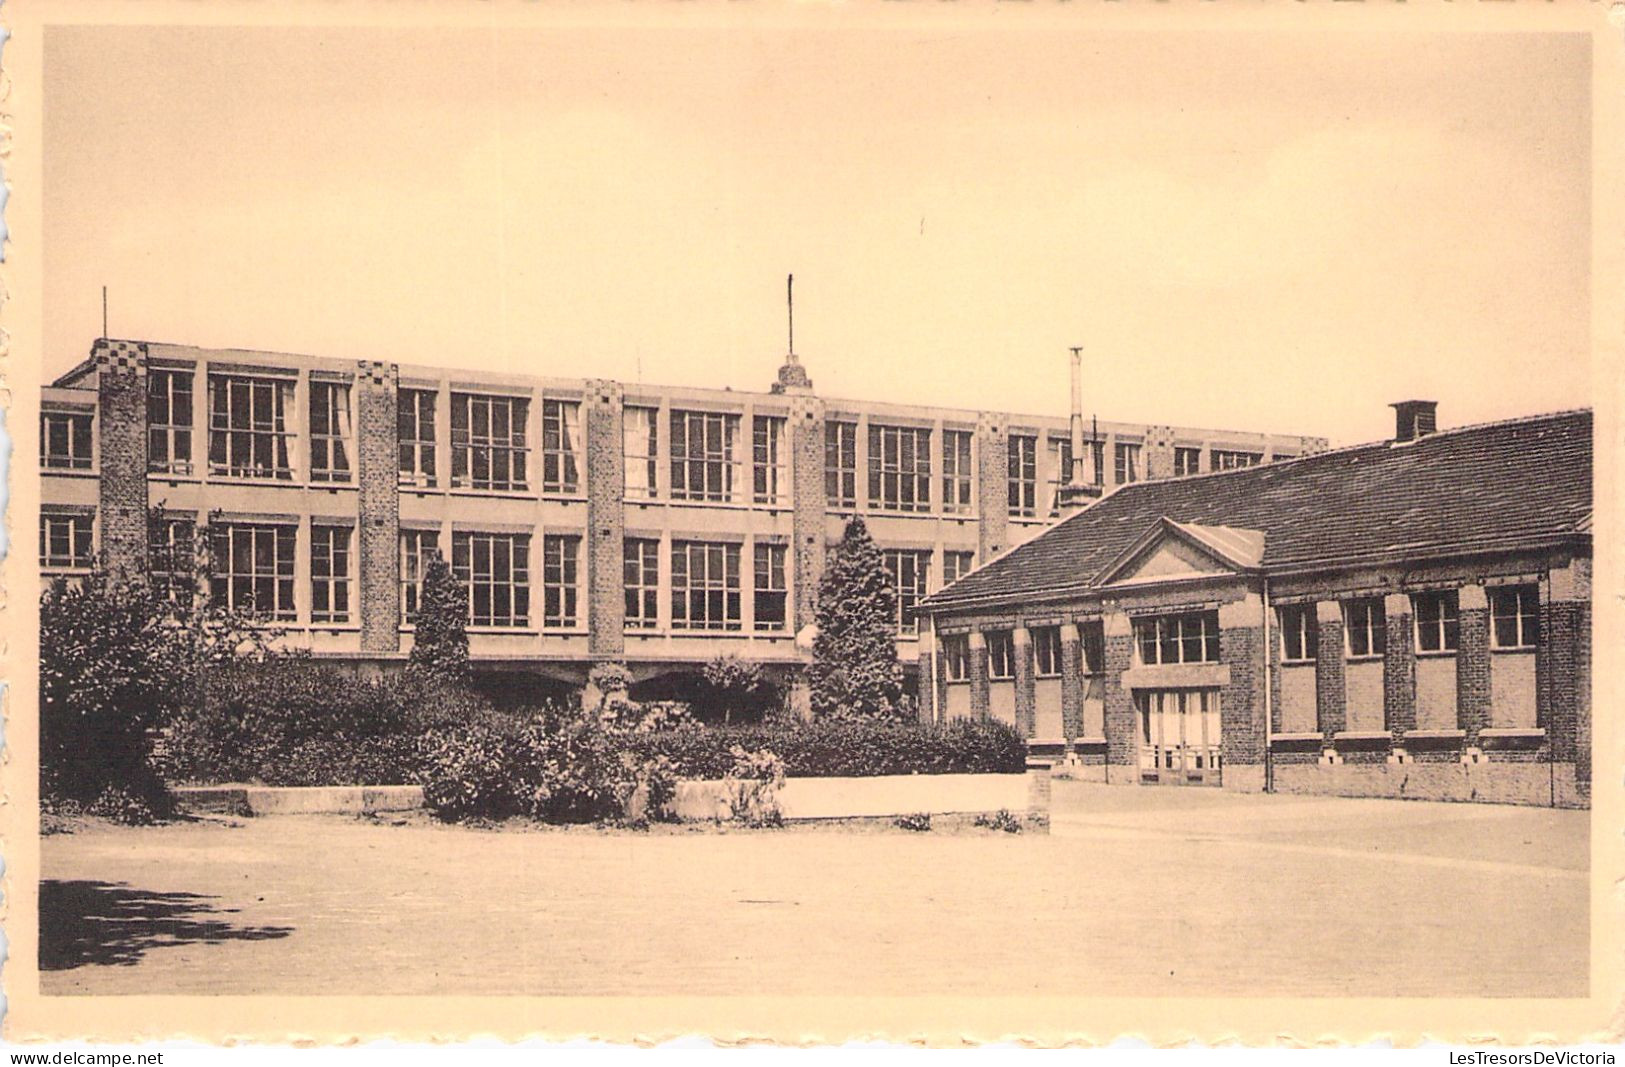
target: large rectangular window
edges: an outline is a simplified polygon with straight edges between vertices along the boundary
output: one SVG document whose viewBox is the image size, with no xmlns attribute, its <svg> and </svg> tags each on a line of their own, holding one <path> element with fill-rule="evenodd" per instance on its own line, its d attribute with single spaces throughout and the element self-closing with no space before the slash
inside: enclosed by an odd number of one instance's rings
<svg viewBox="0 0 1625 1067">
<path fill-rule="evenodd" d="M 1061 631 L 1059 626 L 1034 627 L 1031 632 L 1035 659 L 1035 675 L 1041 677 L 1060 676 L 1063 666 Z"/>
<path fill-rule="evenodd" d="M 761 504 L 778 504 L 787 501 L 789 483 L 784 442 L 786 421 L 783 417 L 756 415 L 753 419 L 753 502 Z"/>
<path fill-rule="evenodd" d="M 148 575 L 155 591 L 169 599 L 177 599 L 187 592 L 198 592 L 194 581 L 198 578 L 196 560 L 196 527 L 194 518 L 160 515 L 151 518 L 148 525 Z"/>
<path fill-rule="evenodd" d="M 452 570 L 455 578 L 468 589 L 470 624 L 478 627 L 519 628 L 529 625 L 529 535 L 513 533 L 453 532 Z"/>
<path fill-rule="evenodd" d="M 1386 643 L 1386 621 L 1384 600 L 1379 597 L 1354 599 L 1344 603 L 1343 610 L 1348 657 L 1355 658 L 1384 655 Z"/>
<path fill-rule="evenodd" d="M 990 680 L 1006 680 L 1014 678 L 1014 651 L 1011 631 L 988 631 L 985 636 L 988 659 L 988 676 Z"/>
<path fill-rule="evenodd" d="M 943 555 L 943 582 L 944 586 L 957 580 L 967 574 L 975 567 L 975 551 L 955 550 L 944 550 Z"/>
<path fill-rule="evenodd" d="M 623 448 L 625 471 L 625 499 L 637 500 L 654 499 L 657 495 L 658 433 L 658 409 L 645 407 L 628 407 L 624 409 L 623 434 Z"/>
<path fill-rule="evenodd" d="M 41 568 L 58 569 L 66 568 L 79 569 L 89 568 L 93 562 L 93 516 L 88 513 L 45 513 L 40 516 L 39 555 Z"/>
<path fill-rule="evenodd" d="M 310 431 L 310 477 L 312 481 L 347 482 L 351 480 L 350 452 L 352 436 L 350 388 L 347 384 L 316 380 L 311 380 L 309 387 Z"/>
<path fill-rule="evenodd" d="M 258 378 L 226 375 L 209 375 L 210 417 L 209 459 L 211 474 L 231 477 L 291 480 L 294 438 L 288 423 L 294 404 L 295 382 L 291 379 Z"/>
<path fill-rule="evenodd" d="M 436 413 L 437 395 L 433 390 L 402 389 L 397 393 L 397 428 L 400 484 L 421 487 L 434 487 L 437 483 L 436 448 Z"/>
<path fill-rule="evenodd" d="M 311 531 L 311 623 L 347 623 L 350 618 L 350 555 L 351 531 L 348 527 L 313 525 Z"/>
<path fill-rule="evenodd" d="M 1454 590 L 1418 593 L 1413 596 L 1414 622 L 1416 637 L 1417 652 L 1452 652 L 1457 650 L 1459 642 L 1459 624 L 1457 595 Z"/>
<path fill-rule="evenodd" d="M 583 455 L 580 422 L 580 405 L 575 402 L 556 400 L 544 400 L 542 406 L 542 435 L 543 493 L 573 494 L 580 490 L 579 457 Z"/>
<path fill-rule="evenodd" d="M 784 543 L 758 542 L 754 546 L 753 564 L 754 578 L 754 622 L 756 630 L 773 631 L 784 631 L 788 625 L 787 547 Z"/>
<path fill-rule="evenodd" d="M 740 546 L 735 543 L 716 543 L 675 540 L 672 544 L 672 627 L 677 630 L 736 631 L 742 628 L 740 581 Z"/>
<path fill-rule="evenodd" d="M 1114 468 L 1115 484 L 1121 485 L 1139 481 L 1141 474 L 1140 460 L 1141 448 L 1140 444 L 1118 443 L 1115 447 L 1115 457 Z"/>
<path fill-rule="evenodd" d="M 215 602 L 246 614 L 281 621 L 296 619 L 294 554 L 297 528 L 293 525 L 258 523 L 214 523 L 209 527 L 213 559 L 211 595 Z"/>
<path fill-rule="evenodd" d="M 403 530 L 400 535 L 402 559 L 401 564 L 402 611 L 404 622 L 415 625 L 418 616 L 422 584 L 428 563 L 439 555 L 439 533 L 432 530 Z"/>
<path fill-rule="evenodd" d="M 945 430 L 943 434 L 943 510 L 948 513 L 962 514 L 972 511 L 973 491 L 972 432 L 959 430 Z"/>
<path fill-rule="evenodd" d="M 1011 516 L 1030 517 L 1036 515 L 1036 497 L 1037 469 L 1036 465 L 1037 437 L 1012 435 L 1008 439 L 1008 511 Z"/>
<path fill-rule="evenodd" d="M 857 424 L 842 422 L 827 422 L 825 438 L 825 470 L 828 505 L 833 508 L 852 508 L 856 506 L 856 456 Z"/>
<path fill-rule="evenodd" d="M 42 467 L 50 469 L 89 469 L 92 464 L 92 415 L 57 412 L 43 412 L 40 421 L 40 451 Z"/>
<path fill-rule="evenodd" d="M 1254 466 L 1263 463 L 1263 453 L 1243 450 L 1234 450 L 1214 449 L 1211 454 L 1212 470 L 1219 471 Z"/>
<path fill-rule="evenodd" d="M 1085 674 L 1103 674 L 1105 669 L 1103 624 L 1099 621 L 1080 624 L 1082 663 Z"/>
<path fill-rule="evenodd" d="M 1539 590 L 1536 584 L 1492 588 L 1488 591 L 1492 624 L 1491 634 L 1494 648 L 1501 650 L 1535 648 L 1539 640 Z"/>
<path fill-rule="evenodd" d="M 1317 656 L 1318 632 L 1318 621 L 1315 604 L 1283 605 L 1278 611 L 1281 640 L 1282 658 L 1284 662 L 1313 662 Z"/>
<path fill-rule="evenodd" d="M 149 470 L 180 475 L 192 475 L 193 393 L 193 374 L 189 371 L 163 370 L 149 370 L 147 378 L 148 462 Z"/>
<path fill-rule="evenodd" d="M 869 506 L 891 511 L 922 512 L 929 510 L 931 473 L 930 452 L 931 431 L 926 428 L 906 427 L 871 424 L 869 428 Z"/>
<path fill-rule="evenodd" d="M 941 641 L 942 653 L 944 661 L 944 674 L 948 682 L 966 682 L 969 677 L 969 656 L 968 637 L 964 634 L 943 635 Z"/>
<path fill-rule="evenodd" d="M 914 634 L 918 632 L 918 607 L 921 600 L 927 595 L 931 557 L 930 551 L 886 549 L 883 553 L 884 562 L 896 593 L 896 624 L 899 634 Z"/>
<path fill-rule="evenodd" d="M 549 628 L 574 628 L 578 621 L 578 572 L 581 537 L 574 535 L 546 534 L 543 539 L 543 626 Z"/>
<path fill-rule="evenodd" d="M 1220 638 L 1216 610 L 1138 619 L 1134 621 L 1137 651 L 1142 665 L 1164 665 L 1184 663 L 1218 662 L 1220 657 Z"/>
<path fill-rule="evenodd" d="M 658 624 L 658 566 L 660 542 L 654 539 L 627 538 L 623 542 L 623 573 L 625 616 L 625 628 L 630 629 L 655 629 Z"/>
<path fill-rule="evenodd" d="M 493 395 L 454 393 L 452 397 L 452 483 L 454 487 L 498 491 L 522 491 L 528 487 L 528 456 L 527 427 L 529 402 L 526 398 Z"/>
<path fill-rule="evenodd" d="M 1196 447 L 1189 447 L 1175 446 L 1173 455 L 1175 476 L 1187 476 L 1196 474 L 1200 472 L 1201 449 Z"/>
<path fill-rule="evenodd" d="M 737 415 L 711 412 L 673 411 L 671 415 L 671 492 L 674 500 L 726 502 L 734 499 L 736 460 L 736 441 L 739 419 Z"/>
</svg>

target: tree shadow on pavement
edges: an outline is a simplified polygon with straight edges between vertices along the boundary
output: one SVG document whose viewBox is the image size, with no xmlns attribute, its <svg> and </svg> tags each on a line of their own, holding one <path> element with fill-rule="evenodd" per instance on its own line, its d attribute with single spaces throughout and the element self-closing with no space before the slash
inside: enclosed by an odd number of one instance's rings
<svg viewBox="0 0 1625 1067">
<path fill-rule="evenodd" d="M 210 905 L 215 897 L 183 892 L 155 892 L 107 882 L 80 880 L 42 880 L 40 884 L 40 935 L 39 966 L 41 971 L 65 970 L 87 965 L 132 965 L 151 949 L 202 942 L 249 941 L 282 938 L 294 931 L 292 926 L 242 926 L 226 918 L 238 910 Z"/>
</svg>

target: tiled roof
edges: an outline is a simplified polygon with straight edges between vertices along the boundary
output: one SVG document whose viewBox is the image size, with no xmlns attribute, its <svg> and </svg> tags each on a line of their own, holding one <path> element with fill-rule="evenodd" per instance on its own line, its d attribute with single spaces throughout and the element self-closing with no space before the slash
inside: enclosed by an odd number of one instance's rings
<svg viewBox="0 0 1625 1067">
<path fill-rule="evenodd" d="M 1124 486 L 1042 534 L 953 583 L 926 601 L 933 607 L 1085 590 L 1098 584 L 1105 570 L 1162 518 L 1187 526 L 1226 527 L 1265 534 L 1261 565 L 1267 572 L 1439 556 L 1471 549 L 1540 545 L 1589 535 L 1592 506 L 1592 414 L 1586 409 L 1443 431 L 1407 443 L 1379 442 L 1256 467 Z"/>
</svg>

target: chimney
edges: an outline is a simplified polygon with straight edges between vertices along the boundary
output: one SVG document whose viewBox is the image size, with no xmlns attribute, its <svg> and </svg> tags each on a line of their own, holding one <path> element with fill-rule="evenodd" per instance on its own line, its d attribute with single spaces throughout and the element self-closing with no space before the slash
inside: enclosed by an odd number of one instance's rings
<svg viewBox="0 0 1625 1067">
<path fill-rule="evenodd" d="M 1435 432 L 1437 402 L 1426 400 L 1408 400 L 1391 404 L 1396 413 L 1396 422 L 1395 441 L 1401 443 L 1411 441 Z"/>
<path fill-rule="evenodd" d="M 1103 487 L 1092 483 L 1093 449 L 1098 447 L 1098 443 L 1092 440 L 1086 450 L 1083 426 L 1082 399 L 1083 391 L 1081 346 L 1071 347 L 1071 396 L 1070 441 L 1071 463 L 1058 488 L 1057 501 L 1064 515 L 1070 516 L 1102 496 Z"/>
</svg>

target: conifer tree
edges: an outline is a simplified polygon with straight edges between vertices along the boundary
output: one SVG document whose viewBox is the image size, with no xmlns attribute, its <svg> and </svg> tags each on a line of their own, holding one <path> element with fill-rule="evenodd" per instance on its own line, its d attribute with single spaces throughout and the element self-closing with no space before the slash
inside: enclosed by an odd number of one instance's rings
<svg viewBox="0 0 1625 1067">
<path fill-rule="evenodd" d="M 426 565 L 419 593 L 418 610 L 415 620 L 415 638 L 409 661 L 411 667 L 435 678 L 456 684 L 467 682 L 470 673 L 467 628 L 468 610 L 466 589 L 454 579 L 449 566 L 437 552 Z"/>
<path fill-rule="evenodd" d="M 901 669 L 897 659 L 895 640 L 897 595 L 882 554 L 859 517 L 854 517 L 847 525 L 842 540 L 827 561 L 820 587 L 816 616 L 817 631 L 808 672 L 814 715 L 828 715 L 840 709 L 863 715 L 894 715 L 901 692 Z"/>
</svg>

